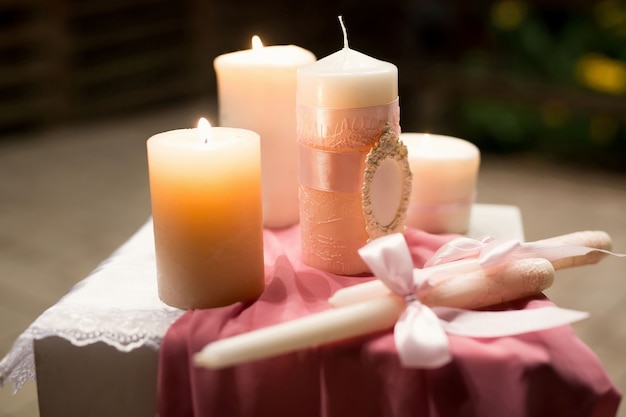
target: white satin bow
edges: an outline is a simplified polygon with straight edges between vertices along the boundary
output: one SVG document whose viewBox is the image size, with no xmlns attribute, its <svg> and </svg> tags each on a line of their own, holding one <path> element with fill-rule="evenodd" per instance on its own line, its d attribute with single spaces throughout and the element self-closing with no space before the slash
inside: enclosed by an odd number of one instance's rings
<svg viewBox="0 0 626 417">
<path fill-rule="evenodd" d="M 406 367 L 435 368 L 450 362 L 452 358 L 446 333 L 450 333 L 470 337 L 500 337 L 547 329 L 575 322 L 587 318 L 589 313 L 552 307 L 527 310 L 490 312 L 466 310 L 446 307 L 429 307 L 421 303 L 418 298 L 420 290 L 426 282 L 419 274 L 413 274 L 413 263 L 407 243 L 402 234 L 397 233 L 375 239 L 358 251 L 376 277 L 386 284 L 396 294 L 405 298 L 406 308 L 394 327 L 394 339 L 401 363 Z M 492 246 L 490 251 L 481 251 L 487 242 L 463 238 L 451 246 L 462 249 L 457 252 L 444 248 L 445 257 L 437 258 L 437 263 L 449 262 L 455 259 L 482 256 L 489 265 L 497 261 L 494 253 L 505 254 L 504 258 L 519 246 L 511 241 Z"/>
</svg>

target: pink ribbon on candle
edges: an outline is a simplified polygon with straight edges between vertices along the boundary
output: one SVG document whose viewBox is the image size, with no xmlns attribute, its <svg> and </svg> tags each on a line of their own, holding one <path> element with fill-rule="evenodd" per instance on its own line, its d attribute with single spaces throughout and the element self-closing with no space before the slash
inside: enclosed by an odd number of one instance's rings
<svg viewBox="0 0 626 417">
<path fill-rule="evenodd" d="M 299 184 L 318 190 L 330 192 L 360 193 L 363 182 L 366 155 L 379 138 L 385 124 L 389 123 L 396 134 L 400 134 L 399 118 L 400 114 L 398 98 L 389 104 L 362 108 L 337 109 L 312 107 L 301 104 L 297 105 L 297 132 L 299 147 Z"/>
<path fill-rule="evenodd" d="M 363 176 L 365 169 L 365 164 L 366 152 L 336 152 L 325 150 L 316 149 L 300 144 L 299 149 L 299 180 L 300 184 L 311 188 L 329 192 L 360 193 L 363 182 Z"/>
<path fill-rule="evenodd" d="M 418 274 L 413 275 L 413 265 L 408 246 L 402 234 L 397 233 L 376 239 L 360 249 L 359 253 L 376 277 L 386 284 L 396 294 L 405 298 L 406 308 L 396 323 L 394 330 L 394 339 L 401 363 L 406 367 L 433 368 L 439 367 L 451 361 L 451 356 L 446 332 L 468 337 L 479 337 L 484 338 L 508 336 L 547 329 L 575 322 L 587 318 L 589 313 L 553 307 L 514 311 L 475 311 L 444 307 L 429 307 L 421 303 L 418 298 L 419 291 L 428 282 Z M 476 249 L 481 241 L 470 242 L 463 240 L 451 247 L 460 249 L 450 260 L 460 254 L 464 257 L 471 257 L 477 254 L 482 255 L 481 251 Z M 486 259 L 488 263 L 505 262 L 509 255 L 514 251 L 515 245 L 506 243 L 492 252 Z M 497 261 L 495 253 L 502 256 Z M 446 258 L 437 263 L 450 261 Z"/>
</svg>

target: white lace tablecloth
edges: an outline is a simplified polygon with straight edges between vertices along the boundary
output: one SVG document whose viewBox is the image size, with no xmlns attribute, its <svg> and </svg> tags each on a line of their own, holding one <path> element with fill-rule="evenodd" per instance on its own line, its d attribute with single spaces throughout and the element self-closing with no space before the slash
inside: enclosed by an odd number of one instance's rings
<svg viewBox="0 0 626 417">
<path fill-rule="evenodd" d="M 71 291 L 34 321 L 18 338 L 10 351 L 0 362 L 0 386 L 11 380 L 14 385 L 14 391 L 18 391 L 25 382 L 36 377 L 33 341 L 51 336 L 62 337 L 78 347 L 102 341 L 124 353 L 143 346 L 158 349 L 167 329 L 184 311 L 167 306 L 158 299 L 152 223 L 148 221 L 124 244 L 110 257 L 101 264 L 86 278 L 74 286 Z"/>
</svg>

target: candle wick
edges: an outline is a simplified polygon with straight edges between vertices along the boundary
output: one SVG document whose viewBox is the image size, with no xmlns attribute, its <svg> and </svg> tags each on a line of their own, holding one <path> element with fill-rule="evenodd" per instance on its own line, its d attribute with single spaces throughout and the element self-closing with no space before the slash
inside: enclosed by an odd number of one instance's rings
<svg viewBox="0 0 626 417">
<path fill-rule="evenodd" d="M 347 34 L 347 32 L 344 24 L 342 15 L 338 16 L 343 35 L 343 38 L 344 48 L 347 49 L 349 48 Z"/>
</svg>

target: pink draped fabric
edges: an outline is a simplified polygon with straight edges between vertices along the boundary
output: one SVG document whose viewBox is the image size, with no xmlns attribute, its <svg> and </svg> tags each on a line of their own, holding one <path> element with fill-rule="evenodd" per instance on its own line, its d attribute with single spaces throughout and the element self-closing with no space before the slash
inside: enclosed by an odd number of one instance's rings
<svg viewBox="0 0 626 417">
<path fill-rule="evenodd" d="M 512 337 L 478 339 L 448 335 L 454 360 L 449 364 L 434 370 L 408 369 L 400 365 L 391 330 L 216 371 L 192 366 L 191 357 L 210 342 L 244 332 L 328 309 L 327 299 L 336 289 L 372 278 L 336 276 L 304 265 L 300 258 L 299 226 L 283 230 L 264 232 L 266 278 L 266 290 L 257 300 L 216 309 L 188 311 L 168 330 L 161 347 L 159 362 L 157 415 L 161 417 L 238 416 L 255 416 L 342 417 L 346 416 L 493 417 L 543 417 L 608 417 L 616 414 L 621 397 L 593 353 L 576 336 L 569 326 Z M 411 228 L 406 235 L 416 267 L 421 267 L 440 246 L 453 236 L 431 235 Z M 553 303 L 542 296 L 493 307 L 500 310 L 544 307 Z"/>
</svg>

